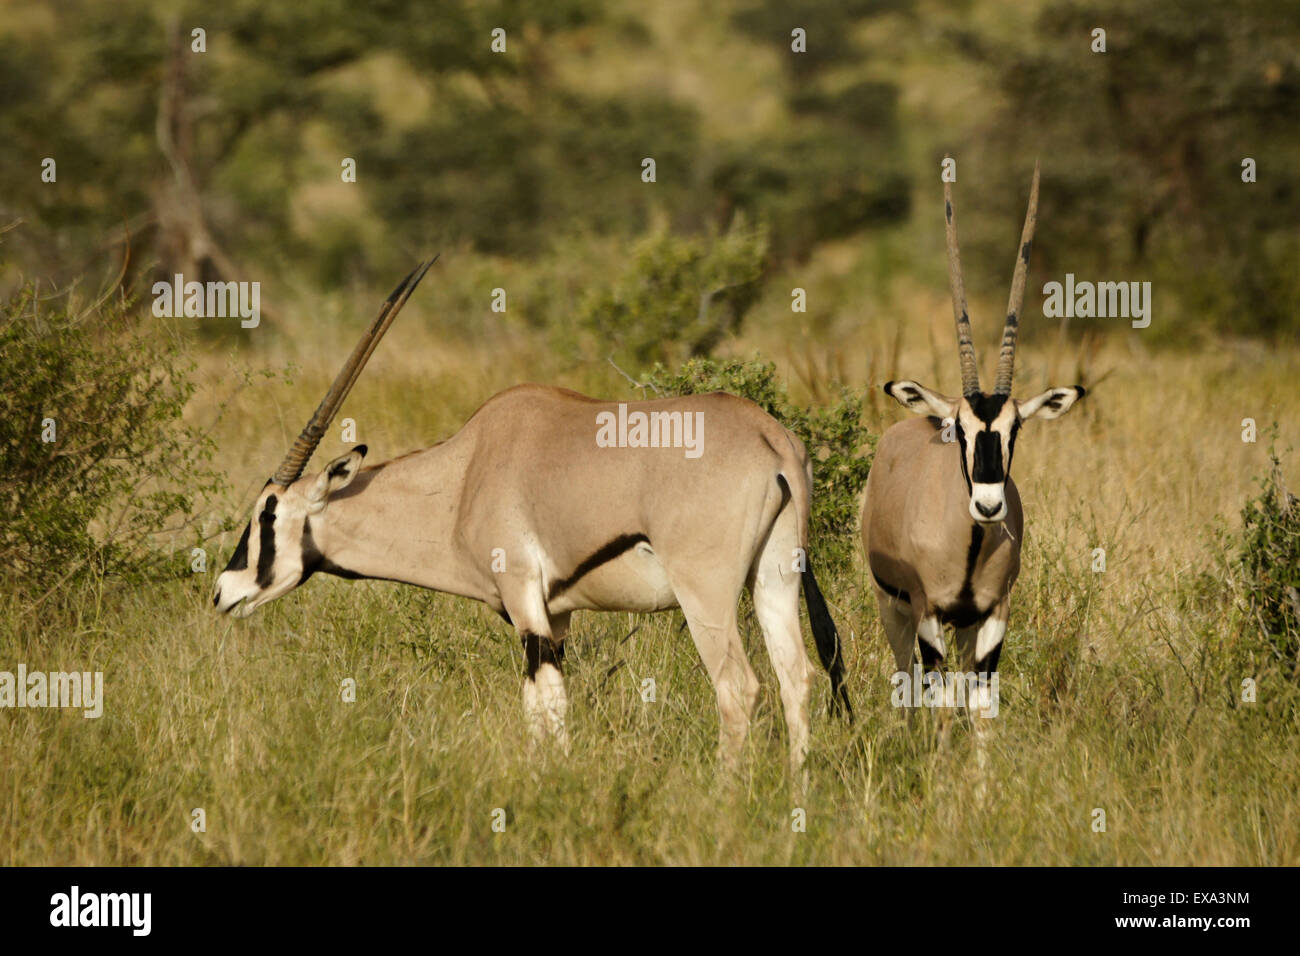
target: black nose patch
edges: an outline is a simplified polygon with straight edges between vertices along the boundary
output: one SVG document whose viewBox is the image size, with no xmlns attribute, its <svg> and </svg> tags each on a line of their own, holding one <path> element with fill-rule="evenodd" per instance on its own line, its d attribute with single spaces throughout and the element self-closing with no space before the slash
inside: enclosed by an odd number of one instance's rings
<svg viewBox="0 0 1300 956">
<path fill-rule="evenodd" d="M 1002 458 L 1002 448 L 1001 435 L 993 431 L 979 431 L 974 437 L 973 464 L 971 478 L 974 483 L 994 484 L 1004 481 L 1005 475 Z"/>
</svg>

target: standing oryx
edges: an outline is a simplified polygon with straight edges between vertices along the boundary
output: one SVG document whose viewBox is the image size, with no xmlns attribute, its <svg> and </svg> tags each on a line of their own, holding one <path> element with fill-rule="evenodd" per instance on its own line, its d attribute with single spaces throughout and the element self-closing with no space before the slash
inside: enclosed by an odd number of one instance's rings
<svg viewBox="0 0 1300 956">
<path fill-rule="evenodd" d="M 451 439 L 379 465 L 360 467 L 367 448 L 360 446 L 304 478 L 303 469 L 374 347 L 428 268 L 426 263 L 395 289 L 278 470 L 259 494 L 251 521 L 217 584 L 213 604 L 240 617 L 294 589 L 318 571 L 345 577 L 395 580 L 481 600 L 515 626 L 524 646 L 524 707 L 534 734 L 551 733 L 567 748 L 564 723 L 567 705 L 561 670 L 570 615 L 580 609 L 654 612 L 680 606 L 718 697 L 721 757 L 730 765 L 738 758 L 759 689 L 737 626 L 737 600 L 747 584 L 780 686 L 794 766 L 800 767 L 808 747 L 807 696 L 812 679 L 797 610 L 801 583 L 820 657 L 831 675 L 833 701 L 848 706 L 839 638 L 807 559 L 811 464 L 801 441 L 751 402 L 723 393 L 625 403 L 601 401 L 559 388 L 522 384 L 491 397 Z"/>
<path fill-rule="evenodd" d="M 917 639 L 926 672 L 944 658 L 943 626 L 954 625 L 961 670 L 994 674 L 1007 626 L 1010 592 L 1018 573 L 1023 521 L 1020 499 L 1009 472 L 1019 427 L 1030 418 L 1053 419 L 1065 413 L 1085 392 L 1083 387 L 1053 388 L 1022 402 L 1011 397 L 1016 339 L 1036 218 L 1040 174 L 1036 163 L 1025 222 L 1017 256 L 993 394 L 981 391 L 964 291 L 949 183 L 945 185 L 946 236 L 962 383 L 961 398 L 944 396 L 912 381 L 887 382 L 883 390 L 911 410 L 930 417 L 897 423 L 881 437 L 869 476 L 862 511 L 862 533 L 883 624 L 899 671 L 910 671 Z"/>
</svg>

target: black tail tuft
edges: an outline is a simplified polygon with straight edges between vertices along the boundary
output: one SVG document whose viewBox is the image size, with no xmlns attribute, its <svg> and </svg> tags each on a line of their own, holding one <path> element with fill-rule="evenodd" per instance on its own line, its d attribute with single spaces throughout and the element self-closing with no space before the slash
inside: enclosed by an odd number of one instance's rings
<svg viewBox="0 0 1300 956">
<path fill-rule="evenodd" d="M 840 638 L 810 564 L 802 571 L 802 583 L 804 596 L 819 657 L 831 680 L 831 713 L 843 713 L 847 721 L 852 722 L 853 712 L 845 686 L 845 669 Z"/>
</svg>

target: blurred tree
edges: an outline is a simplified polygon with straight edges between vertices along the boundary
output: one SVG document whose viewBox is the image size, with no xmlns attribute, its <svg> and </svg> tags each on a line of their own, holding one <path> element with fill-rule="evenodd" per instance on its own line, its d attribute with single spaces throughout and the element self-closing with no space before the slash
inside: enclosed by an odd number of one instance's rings
<svg viewBox="0 0 1300 956">
<path fill-rule="evenodd" d="M 773 254 L 805 257 L 819 241 L 851 235 L 867 227 L 900 221 L 909 215 L 910 187 L 902 160 L 896 85 L 866 78 L 872 59 L 860 36 L 861 28 L 880 15 L 910 11 L 912 0 L 819 0 L 793 8 L 781 0 L 755 0 L 733 15 L 738 26 L 755 39 L 778 47 L 789 85 L 786 101 L 792 120 L 781 132 L 756 143 L 741 143 L 715 171 L 713 179 L 724 221 L 736 208 L 772 226 Z M 805 30 L 806 51 L 791 50 L 793 29 Z"/>
<path fill-rule="evenodd" d="M 391 0 L 359 6 L 339 0 L 308 0 L 290 5 L 234 0 L 219 7 L 131 0 L 109 5 L 69 0 L 34 12 L 0 11 L 0 132 L 9 146 L 0 157 L 0 218 L 28 220 L 8 246 L 20 262 L 64 279 L 82 271 L 128 233 L 140 263 L 205 279 L 228 277 L 250 261 L 265 269 L 299 269 L 328 286 L 359 272 L 403 267 L 414 250 L 457 243 L 492 254 L 529 257 L 547 249 L 557 231 L 636 236 L 652 225 L 693 232 L 729 224 L 737 211 L 773 224 L 774 251 L 804 254 L 818 241 L 906 214 L 906 189 L 896 170 L 895 89 L 887 84 L 827 80 L 859 55 L 851 36 L 854 18 L 901 4 L 820 4 L 808 14 L 817 53 L 789 59 L 791 123 L 785 136 L 744 142 L 709 140 L 694 108 L 661 91 L 592 91 L 563 80 L 555 62 L 600 39 L 652 43 L 631 11 L 608 16 L 597 0 L 568 0 L 540 5 L 514 0 L 445 0 L 434 17 L 417 0 Z M 788 44 L 788 28 L 767 30 L 785 16 L 771 2 L 740 15 L 752 35 Z M 356 200 L 324 195 L 343 155 L 358 161 Z M 48 155 L 58 162 L 58 183 L 39 183 L 40 160 Z M 648 156 L 656 161 L 656 182 L 641 182 L 641 163 Z M 492 51 L 492 29 L 507 28 L 505 54 Z M 192 29 L 204 29 L 205 51 L 193 50 Z"/>
<path fill-rule="evenodd" d="M 573 0 L 538 7 L 512 0 L 490 3 L 455 0 L 439 4 L 436 17 L 414 0 L 394 0 L 361 6 L 330 0 L 281 5 L 239 0 L 214 8 L 192 2 L 167 13 L 151 0 L 131 0 L 107 6 L 83 0 L 70 0 L 25 20 L 7 11 L 22 27 L 0 33 L 0 132 L 9 146 L 0 156 L 0 214 L 27 219 L 28 227 L 15 234 L 10 248 L 48 274 L 82 270 L 120 226 L 151 245 L 161 275 L 180 270 L 204 280 L 233 270 L 227 248 L 239 257 L 302 258 L 337 240 L 294 231 L 293 194 L 320 165 L 321 140 L 310 135 L 319 124 L 344 141 L 369 135 L 396 146 L 401 160 L 360 181 L 376 192 L 381 208 L 415 217 L 432 211 L 406 202 L 430 176 L 441 177 L 443 194 L 473 197 L 481 190 L 498 197 L 485 218 L 480 204 L 466 200 L 458 238 L 493 241 L 509 213 L 536 224 L 528 209 L 545 140 L 536 138 L 542 123 L 512 124 L 513 115 L 528 115 L 521 104 L 468 115 L 461 104 L 429 121 L 432 131 L 447 133 L 445 151 L 462 160 L 442 172 L 439 152 L 410 152 L 423 144 L 418 129 L 399 134 L 381 111 L 383 96 L 355 82 L 342 94 L 330 83 L 342 70 L 387 54 L 403 59 L 418 82 L 443 90 L 472 77 L 484 91 L 509 80 L 525 86 L 546 76 L 544 59 L 527 51 L 543 47 L 549 34 L 589 22 L 595 3 Z M 491 29 L 508 23 L 523 56 L 499 56 L 490 50 Z M 57 182 L 39 182 L 43 157 L 57 160 Z M 194 27 L 205 30 L 204 51 L 192 49 Z M 357 153 L 379 149 L 359 141 Z M 447 116 L 467 123 L 448 129 Z M 466 190 L 465 171 L 477 176 Z"/>
<path fill-rule="evenodd" d="M 960 50 L 987 66 L 1007 105 L 997 121 L 981 130 L 967 170 L 978 169 L 983 193 L 999 206 L 999 216 L 1012 223 L 1022 214 L 1029 170 L 1036 155 L 1044 161 L 1042 216 L 1051 223 L 1052 242 L 1042 244 L 1035 271 L 1058 278 L 1066 271 L 1116 280 L 1153 279 L 1156 298 L 1180 299 L 1185 316 L 1240 333 L 1273 333 L 1294 328 L 1300 308 L 1300 233 L 1300 196 L 1294 172 L 1300 165 L 1300 7 L 1288 0 L 1246 0 L 1228 5 L 1208 0 L 1151 0 L 1141 3 L 1050 0 L 1039 13 L 1030 43 L 964 28 L 951 34 Z M 971 247 L 1010 271 L 1011 257 L 1002 241 L 995 247 Z M 1242 161 L 1249 156 L 1258 163 L 1257 183 L 1242 182 Z M 1106 30 L 1106 53 L 1091 52 L 1093 28 Z"/>
</svg>

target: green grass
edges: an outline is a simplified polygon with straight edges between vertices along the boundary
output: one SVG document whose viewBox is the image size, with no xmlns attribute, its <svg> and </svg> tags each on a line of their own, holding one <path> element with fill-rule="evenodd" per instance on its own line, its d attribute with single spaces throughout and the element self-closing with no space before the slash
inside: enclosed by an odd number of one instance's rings
<svg viewBox="0 0 1300 956">
<path fill-rule="evenodd" d="M 12 864 L 595 864 L 990 864 L 1294 864 L 1300 857 L 1295 688 L 1264 676 L 1257 704 L 1232 706 L 1229 692 L 1239 663 L 1206 616 L 1182 621 L 1174 638 L 1191 673 L 1163 650 L 1158 608 L 1140 618 L 1122 654 L 1098 655 L 1090 636 L 1119 622 L 1089 617 L 1101 585 L 1079 571 L 1064 581 L 1032 541 L 1002 675 L 1002 705 L 990 746 L 990 792 L 981 800 L 965 725 L 923 717 L 909 729 L 888 703 L 887 653 L 851 581 L 836 581 L 828 591 L 851 599 L 834 607 L 844 631 L 858 632 L 848 649 L 858 720 L 851 729 L 826 717 L 827 682 L 816 687 L 809 789 L 801 795 L 786 777 L 779 699 L 752 619 L 745 640 L 764 685 L 744 766 L 738 778 L 718 777 L 713 754 L 716 726 L 713 694 L 678 615 L 579 614 L 566 663 L 574 751 L 569 758 L 528 744 L 520 707 L 521 652 L 512 633 L 477 604 L 396 585 L 320 580 L 241 623 L 214 618 L 205 580 L 114 596 L 78 595 L 55 626 L 24 642 L 18 635 L 35 622 L 5 614 L 4 647 L 25 646 L 28 669 L 74 667 L 105 671 L 105 714 L 98 721 L 51 710 L 7 711 L 0 730 L 0 863 Z M 656 679 L 657 702 L 641 701 L 643 677 Z M 342 701 L 341 681 L 357 680 L 356 703 Z M 206 833 L 189 828 L 195 806 L 206 812 Z M 791 830 L 794 808 L 807 811 L 806 833 Z M 1106 833 L 1090 828 L 1096 806 L 1106 810 Z M 496 809 L 505 810 L 505 832 L 491 828 Z"/>
</svg>

